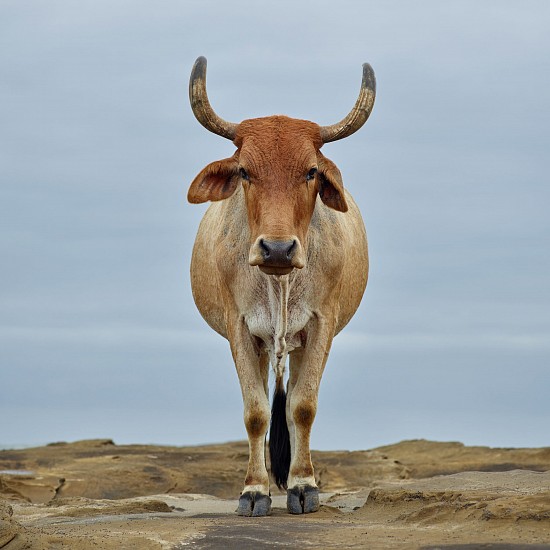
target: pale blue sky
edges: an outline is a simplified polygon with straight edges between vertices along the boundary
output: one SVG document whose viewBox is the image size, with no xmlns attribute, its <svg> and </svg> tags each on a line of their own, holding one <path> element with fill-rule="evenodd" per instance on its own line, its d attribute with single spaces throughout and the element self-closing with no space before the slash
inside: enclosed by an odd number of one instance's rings
<svg viewBox="0 0 550 550">
<path fill-rule="evenodd" d="M 188 183 L 206 163 L 232 154 L 233 145 L 207 132 L 194 120 L 187 99 L 187 79 L 196 56 L 205 55 L 209 62 L 208 84 L 211 101 L 222 117 L 235 121 L 279 112 L 329 125 L 344 116 L 355 101 L 365 60 L 375 68 L 379 90 L 373 114 L 360 133 L 322 149 L 338 165 L 365 218 L 371 253 L 371 274 L 364 302 L 349 327 L 336 339 L 322 385 L 312 444 L 315 448 L 367 448 L 412 437 L 506 446 L 548 446 L 550 373 L 550 188 L 550 3 L 543 1 L 377 1 L 216 2 L 212 1 L 6 1 L 0 4 L 0 411 L 0 446 L 111 436 L 117 442 L 189 444 L 245 438 L 240 391 L 226 342 L 208 328 L 192 303 L 188 273 L 191 245 L 204 208 L 185 203 Z"/>
</svg>

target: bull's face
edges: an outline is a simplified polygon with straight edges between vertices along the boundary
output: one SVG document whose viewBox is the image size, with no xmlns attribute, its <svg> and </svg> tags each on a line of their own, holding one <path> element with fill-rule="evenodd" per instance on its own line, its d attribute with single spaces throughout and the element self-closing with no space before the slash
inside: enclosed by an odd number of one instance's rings
<svg viewBox="0 0 550 550">
<path fill-rule="evenodd" d="M 249 263 L 268 274 L 283 275 L 304 267 L 306 260 L 305 248 L 308 230 L 318 195 L 326 206 L 342 212 L 348 211 L 342 181 L 338 168 L 320 153 L 321 146 L 325 143 L 345 138 L 357 131 L 367 120 L 374 104 L 375 94 L 375 79 L 373 69 L 367 64 L 363 64 L 363 77 L 359 96 L 353 108 L 343 120 L 329 126 L 319 126 L 311 122 L 280 116 L 246 120 L 238 124 L 225 121 L 215 113 L 210 105 L 206 90 L 206 59 L 200 56 L 193 67 L 189 89 L 192 108 L 196 117 L 205 128 L 234 142 L 238 149 L 233 157 L 212 163 L 205 167 L 191 184 L 188 194 L 189 202 L 197 203 L 227 199 L 235 193 L 239 185 L 243 186 L 250 233 Z"/>
<path fill-rule="evenodd" d="M 241 185 L 244 191 L 250 236 L 249 263 L 267 274 L 282 275 L 290 273 L 294 268 L 302 269 L 306 262 L 305 249 L 308 229 L 318 194 L 326 206 L 342 212 L 347 210 L 340 173 L 334 164 L 319 152 L 322 143 L 319 126 L 310 122 L 277 116 L 244 121 L 238 127 L 235 140 L 238 149 L 233 157 L 215 162 L 205 167 L 192 183 L 188 195 L 189 201 L 194 203 L 229 198 Z"/>
</svg>

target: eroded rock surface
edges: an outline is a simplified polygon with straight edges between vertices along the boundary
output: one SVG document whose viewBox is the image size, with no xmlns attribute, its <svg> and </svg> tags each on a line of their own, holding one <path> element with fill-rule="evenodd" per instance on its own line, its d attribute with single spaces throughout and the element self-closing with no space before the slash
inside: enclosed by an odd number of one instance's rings
<svg viewBox="0 0 550 550">
<path fill-rule="evenodd" d="M 32 449 L 0 451 L 0 548 L 9 550 L 70 548 L 75 550 L 100 549 L 267 548 L 282 547 L 341 548 L 468 548 L 550 550 L 550 449 L 495 449 L 415 440 L 368 451 L 313 452 L 321 495 L 321 511 L 299 518 L 286 514 L 286 496 L 273 486 L 273 514 L 267 518 L 242 518 L 234 515 L 247 461 L 247 444 L 242 442 L 196 447 L 170 447 L 135 445 L 116 445 L 109 439 L 56 444 Z"/>
</svg>

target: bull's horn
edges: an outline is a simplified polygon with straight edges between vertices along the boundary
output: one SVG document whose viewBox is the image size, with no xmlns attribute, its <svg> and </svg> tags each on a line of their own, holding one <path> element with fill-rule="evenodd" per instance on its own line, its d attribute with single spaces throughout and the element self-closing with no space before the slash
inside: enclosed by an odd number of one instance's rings
<svg viewBox="0 0 550 550">
<path fill-rule="evenodd" d="M 189 94 L 191 106 L 194 114 L 198 121 L 208 130 L 216 134 L 231 140 L 235 139 L 236 130 L 238 125 L 224 120 L 217 115 L 212 108 L 209 102 L 206 89 L 206 77 L 207 59 L 202 56 L 197 58 L 192 70 L 189 83 Z"/>
<path fill-rule="evenodd" d="M 338 123 L 328 126 L 321 126 L 321 137 L 324 143 L 335 141 L 350 136 L 362 127 L 367 120 L 372 110 L 374 104 L 376 91 L 376 82 L 374 72 L 372 68 L 368 63 L 363 63 L 363 74 L 360 92 L 357 100 L 354 106 L 348 115 Z"/>
</svg>

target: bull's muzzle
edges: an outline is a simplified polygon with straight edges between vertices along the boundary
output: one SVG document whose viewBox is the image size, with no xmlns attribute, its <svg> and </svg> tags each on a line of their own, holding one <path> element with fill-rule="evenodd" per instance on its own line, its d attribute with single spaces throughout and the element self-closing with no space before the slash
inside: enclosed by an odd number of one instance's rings
<svg viewBox="0 0 550 550">
<path fill-rule="evenodd" d="M 260 236 L 251 247 L 249 257 L 249 262 L 251 266 L 258 266 L 262 272 L 272 275 L 284 275 L 289 273 L 295 268 L 302 269 L 305 264 L 304 254 L 299 239 L 295 238 L 285 239 L 284 240 L 268 238 Z"/>
</svg>

